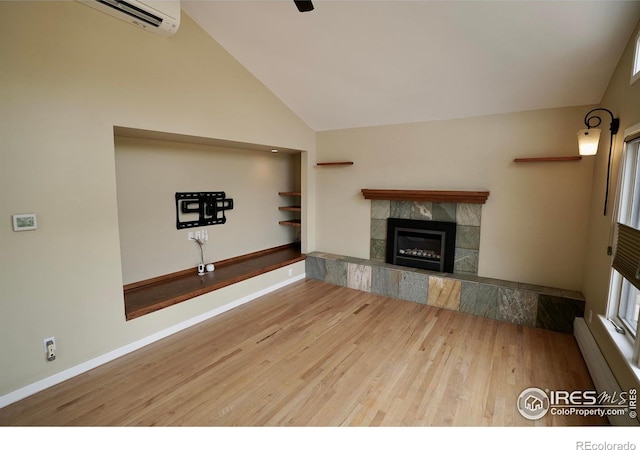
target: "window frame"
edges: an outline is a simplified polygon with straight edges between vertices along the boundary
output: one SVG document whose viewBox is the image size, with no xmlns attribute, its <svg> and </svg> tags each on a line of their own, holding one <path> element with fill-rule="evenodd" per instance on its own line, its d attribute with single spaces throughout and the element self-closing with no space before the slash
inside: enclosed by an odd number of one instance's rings
<svg viewBox="0 0 640 450">
<path fill-rule="evenodd" d="M 639 123 L 632 132 L 628 131 L 625 134 L 625 141 L 621 158 L 614 214 L 612 214 L 612 226 L 616 231 L 618 222 L 640 229 L 640 137 L 636 137 L 627 141 L 627 137 L 637 135 L 640 130 Z M 617 270 L 611 267 L 610 274 L 610 285 L 607 305 L 606 318 L 625 330 L 624 336 L 619 336 L 615 341 L 619 344 L 628 345 L 627 351 L 622 351 L 630 356 L 630 364 L 637 370 L 640 366 L 639 362 L 640 354 L 640 332 L 631 328 L 625 319 L 619 316 L 619 311 L 622 299 L 626 289 L 624 284 L 630 284 Z M 635 320 L 640 321 L 639 313 Z"/>
<path fill-rule="evenodd" d="M 640 32 L 638 32 L 635 37 L 635 43 L 634 56 L 632 65 L 631 70 L 630 85 L 634 84 L 640 77 Z"/>
<path fill-rule="evenodd" d="M 629 295 L 629 291 L 634 291 L 634 286 L 630 283 L 618 272 L 614 269 L 612 269 L 612 287 L 611 292 L 612 294 L 609 298 L 610 304 L 608 308 L 608 312 L 607 317 L 615 322 L 617 325 L 622 326 L 625 330 L 625 334 L 628 334 L 633 344 L 638 337 L 638 329 L 632 329 L 626 318 L 620 315 L 620 307 L 621 309 L 623 299 Z M 636 321 L 638 320 L 638 316 L 636 313 Z"/>
</svg>

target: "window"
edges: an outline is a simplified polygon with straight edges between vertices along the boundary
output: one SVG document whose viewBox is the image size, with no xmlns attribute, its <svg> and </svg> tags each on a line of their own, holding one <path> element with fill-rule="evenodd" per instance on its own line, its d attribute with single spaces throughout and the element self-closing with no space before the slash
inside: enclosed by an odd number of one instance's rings
<svg viewBox="0 0 640 450">
<path fill-rule="evenodd" d="M 618 318 L 622 321 L 627 329 L 635 336 L 637 332 L 638 322 L 638 313 L 640 310 L 640 291 L 633 285 L 624 279 L 622 283 L 622 290 L 617 314 Z"/>
<path fill-rule="evenodd" d="M 633 359 L 637 365 L 640 345 L 640 336 L 638 336 L 638 320 L 640 312 L 640 138 L 626 143 L 621 163 L 618 191 L 617 210 L 617 235 L 616 250 L 613 262 L 609 303 L 608 318 L 621 325 L 631 340 L 635 349 Z"/>
<path fill-rule="evenodd" d="M 635 44 L 635 48 L 634 59 L 632 69 L 630 84 L 632 84 L 640 78 L 640 32 L 636 37 Z"/>
</svg>

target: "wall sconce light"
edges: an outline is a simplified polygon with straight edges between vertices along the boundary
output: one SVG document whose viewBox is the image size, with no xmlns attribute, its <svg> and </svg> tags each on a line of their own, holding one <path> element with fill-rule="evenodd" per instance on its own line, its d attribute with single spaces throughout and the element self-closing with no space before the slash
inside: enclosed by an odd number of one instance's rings
<svg viewBox="0 0 640 450">
<path fill-rule="evenodd" d="M 579 153 L 582 156 L 591 156 L 597 153 L 601 131 L 599 128 L 594 128 L 592 129 L 583 129 L 578 131 Z"/>
<path fill-rule="evenodd" d="M 578 131 L 579 153 L 584 156 L 595 155 L 597 152 L 601 130 L 597 128 L 601 125 L 602 120 L 600 116 L 593 114 L 598 111 L 602 111 L 607 113 L 611 116 L 610 131 L 609 153 L 608 158 L 607 177 L 604 210 L 604 214 L 606 217 L 609 188 L 609 184 L 613 139 L 614 135 L 619 131 L 619 119 L 614 117 L 613 113 L 609 110 L 604 108 L 595 108 L 587 113 L 585 117 L 584 122 L 587 128 Z"/>
</svg>

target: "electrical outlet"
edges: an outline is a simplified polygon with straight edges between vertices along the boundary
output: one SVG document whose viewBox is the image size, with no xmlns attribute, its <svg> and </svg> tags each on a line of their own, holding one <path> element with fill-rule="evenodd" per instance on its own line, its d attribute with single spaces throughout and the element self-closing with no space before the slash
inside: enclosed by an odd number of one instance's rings
<svg viewBox="0 0 640 450">
<path fill-rule="evenodd" d="M 47 361 L 54 361 L 56 357 L 55 353 L 56 349 L 55 337 L 51 337 L 43 340 L 46 357 Z"/>
<path fill-rule="evenodd" d="M 293 270 L 294 269 L 290 268 L 288 270 L 288 275 L 289 277 L 293 276 Z"/>
<path fill-rule="evenodd" d="M 201 231 L 197 231 L 194 233 L 193 231 L 189 232 L 188 233 L 188 240 L 194 240 L 199 239 L 197 240 L 207 241 L 208 239 L 208 234 L 207 230 L 203 230 Z"/>
<path fill-rule="evenodd" d="M 588 323 L 591 323 L 592 321 L 592 311 L 593 310 L 589 309 L 588 314 Z"/>
</svg>

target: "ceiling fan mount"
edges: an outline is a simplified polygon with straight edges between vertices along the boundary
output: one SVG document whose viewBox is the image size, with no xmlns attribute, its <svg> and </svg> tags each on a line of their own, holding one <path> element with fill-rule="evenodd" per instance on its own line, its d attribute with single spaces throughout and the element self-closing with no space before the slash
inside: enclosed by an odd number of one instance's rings
<svg viewBox="0 0 640 450">
<path fill-rule="evenodd" d="M 314 7 L 311 0 L 294 0 L 294 2 L 300 12 L 306 12 L 311 11 L 315 8 Z"/>
</svg>

